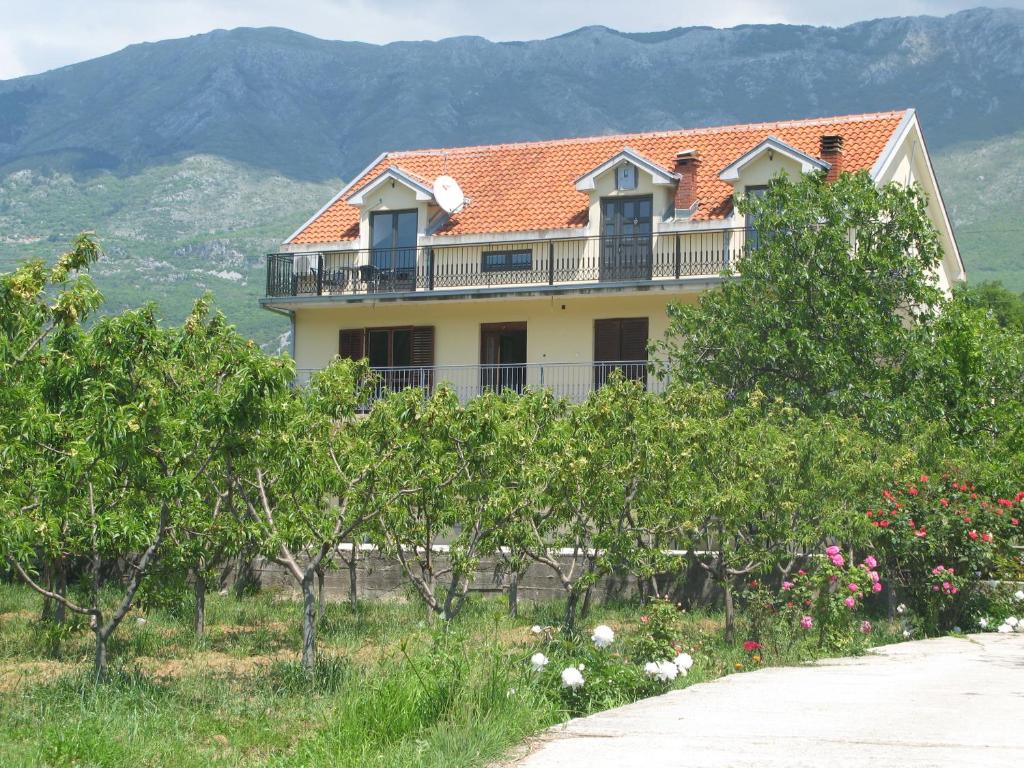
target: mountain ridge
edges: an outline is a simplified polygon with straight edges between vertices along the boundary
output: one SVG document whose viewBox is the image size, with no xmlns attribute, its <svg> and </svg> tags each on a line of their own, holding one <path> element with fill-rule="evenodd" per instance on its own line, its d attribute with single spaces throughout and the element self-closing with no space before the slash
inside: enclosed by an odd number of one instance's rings
<svg viewBox="0 0 1024 768">
<path fill-rule="evenodd" d="M 83 173 L 104 170 L 129 173 L 194 154 L 212 154 L 308 180 L 350 176 L 384 148 L 446 146 L 663 129 L 881 110 L 911 105 L 918 109 L 935 148 L 1008 133 L 1007 123 L 1024 124 L 1024 62 L 1014 51 L 1024 50 L 1024 11 L 979 9 L 941 17 L 897 17 L 837 27 L 750 24 L 730 28 L 684 27 L 662 32 L 626 33 L 592 25 L 549 39 L 506 43 L 466 36 L 379 45 L 323 39 L 279 27 L 223 29 L 185 38 L 133 45 L 115 53 L 40 74 L 0 82 L 0 172 L 26 167 Z"/>
<path fill-rule="evenodd" d="M 975 9 L 946 16 L 895 17 L 836 27 L 748 24 L 724 29 L 702 26 L 647 32 L 622 32 L 594 25 L 543 40 L 494 42 L 475 36 L 378 44 L 325 40 L 281 27 L 239 28 L 129 46 L 121 51 L 35 75 L 0 82 L 0 270 L 31 254 L 52 258 L 79 229 L 95 229 L 108 252 L 95 273 L 113 311 L 153 297 L 169 319 L 180 319 L 202 289 L 214 288 L 229 317 L 259 342 L 273 346 L 284 329 L 281 319 L 257 308 L 264 280 L 263 258 L 381 151 L 462 146 L 701 127 L 917 108 L 971 279 L 1001 279 L 1016 290 L 1024 290 L 1024 256 L 1019 221 L 1024 199 L 1024 10 Z"/>
</svg>

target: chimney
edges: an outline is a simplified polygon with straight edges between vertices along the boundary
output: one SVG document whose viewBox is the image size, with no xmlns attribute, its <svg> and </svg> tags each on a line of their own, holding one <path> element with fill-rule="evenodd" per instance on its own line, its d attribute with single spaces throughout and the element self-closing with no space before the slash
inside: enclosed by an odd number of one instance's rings
<svg viewBox="0 0 1024 768">
<path fill-rule="evenodd" d="M 835 181 L 838 177 L 842 170 L 843 148 L 843 136 L 839 135 L 822 135 L 820 138 L 820 158 L 831 165 L 827 175 L 826 180 L 829 182 Z"/>
<path fill-rule="evenodd" d="M 694 149 L 685 149 L 676 154 L 675 172 L 679 175 L 674 204 L 674 218 L 689 219 L 696 211 L 699 203 L 696 198 L 696 176 L 699 159 L 699 152 Z"/>
</svg>

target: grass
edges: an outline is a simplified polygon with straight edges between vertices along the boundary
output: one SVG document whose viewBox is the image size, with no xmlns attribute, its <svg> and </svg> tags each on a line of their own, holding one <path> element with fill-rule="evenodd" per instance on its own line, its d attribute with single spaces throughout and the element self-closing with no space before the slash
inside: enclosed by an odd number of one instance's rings
<svg viewBox="0 0 1024 768">
<path fill-rule="evenodd" d="M 342 604 L 330 604 L 320 629 L 321 664 L 315 681 L 309 682 L 297 664 L 300 644 L 298 603 L 263 594 L 241 600 L 213 595 L 209 601 L 208 636 L 196 641 L 185 608 L 148 611 L 143 624 L 134 613 L 118 631 L 111 648 L 114 672 L 109 682 L 95 685 L 90 676 L 91 637 L 83 624 L 55 641 L 52 631 L 38 621 L 39 599 L 22 587 L 0 584 L 0 765 L 21 766 L 348 766 L 484 766 L 530 735 L 569 716 L 563 693 L 529 671 L 528 658 L 539 646 L 530 626 L 558 624 L 559 604 L 527 606 L 518 620 L 506 617 L 502 601 L 476 600 L 447 632 L 428 625 L 418 604 L 362 603 L 356 611 Z M 677 688 L 756 666 L 748 652 L 721 642 L 721 617 L 714 613 L 681 614 L 681 634 L 699 662 Z M 638 606 L 599 607 L 584 626 L 606 623 L 614 627 L 624 648 L 641 629 Z M 588 708 L 597 709 L 624 703 L 638 695 L 635 689 L 609 689 Z M 765 659 L 763 663 L 796 663 L 814 656 L 813 650 L 802 644 L 783 658 Z"/>
</svg>

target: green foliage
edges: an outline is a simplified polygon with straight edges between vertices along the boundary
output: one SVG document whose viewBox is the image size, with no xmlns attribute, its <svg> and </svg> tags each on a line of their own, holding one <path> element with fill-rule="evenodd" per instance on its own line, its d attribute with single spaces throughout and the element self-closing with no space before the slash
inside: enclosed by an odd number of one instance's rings
<svg viewBox="0 0 1024 768">
<path fill-rule="evenodd" d="M 827 183 L 820 174 L 793 182 L 782 176 L 773 180 L 764 196 L 740 198 L 738 209 L 756 221 L 757 243 L 736 265 L 742 280 L 725 282 L 720 289 L 702 295 L 697 305 L 672 305 L 669 332 L 659 348 L 667 356 L 674 378 L 690 382 L 711 382 L 738 396 L 759 389 L 771 398 L 779 398 L 807 413 L 833 412 L 862 418 L 875 427 L 884 429 L 899 418 L 898 375 L 907 357 L 916 324 L 930 318 L 941 296 L 929 276 L 942 256 L 926 208 L 926 199 L 918 189 L 891 184 L 879 189 L 865 173 L 841 175 L 835 183 Z"/>
<path fill-rule="evenodd" d="M 1010 329 L 1020 333 L 1024 333 L 1024 294 L 1015 293 L 1007 289 L 1000 281 L 983 281 L 976 284 L 965 286 L 957 292 L 958 297 L 963 299 L 969 306 L 980 308 L 990 313 L 1001 327 Z"/>
</svg>

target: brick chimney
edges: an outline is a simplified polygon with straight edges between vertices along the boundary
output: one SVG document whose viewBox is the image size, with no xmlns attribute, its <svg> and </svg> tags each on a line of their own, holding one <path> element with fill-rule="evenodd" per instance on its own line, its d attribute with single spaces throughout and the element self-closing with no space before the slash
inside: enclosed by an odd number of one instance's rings
<svg viewBox="0 0 1024 768">
<path fill-rule="evenodd" d="M 826 178 L 827 182 L 834 182 L 842 171 L 843 149 L 843 137 L 840 135 L 822 135 L 820 138 L 820 158 L 831 165 Z"/>
<path fill-rule="evenodd" d="M 699 159 L 699 152 L 694 149 L 687 149 L 676 153 L 675 171 L 679 176 L 675 195 L 674 206 L 676 218 L 690 218 L 696 211 L 698 203 L 696 197 L 696 176 Z"/>
</svg>

